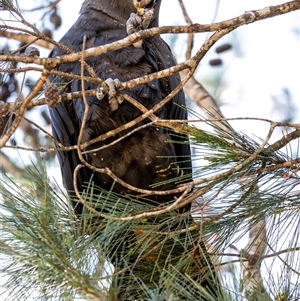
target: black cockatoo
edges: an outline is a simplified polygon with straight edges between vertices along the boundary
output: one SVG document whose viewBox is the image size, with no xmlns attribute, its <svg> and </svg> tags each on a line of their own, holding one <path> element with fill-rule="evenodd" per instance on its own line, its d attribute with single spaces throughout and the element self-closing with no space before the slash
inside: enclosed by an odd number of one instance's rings
<svg viewBox="0 0 300 301">
<path fill-rule="evenodd" d="M 186 136 L 176 134 L 176 138 L 170 137 L 170 132 L 153 127 L 149 127 L 135 133 L 116 144 L 102 150 L 92 151 L 124 135 L 126 131 L 121 132 L 118 137 L 114 137 L 92 145 L 88 148 L 89 152 L 84 156 L 86 161 L 92 165 L 99 168 L 108 167 L 118 178 L 135 187 L 149 190 L 151 185 L 178 177 L 183 174 L 191 174 L 190 148 Z M 110 0 L 85 0 L 82 6 L 79 18 L 59 42 L 76 52 L 82 51 L 83 37 L 86 36 L 86 48 L 108 44 L 123 38 L 143 24 L 137 24 L 138 15 L 134 15 L 138 5 L 144 6 L 146 12 L 151 9 L 153 13 L 145 22 L 147 27 L 158 26 L 158 16 L 161 0 Z M 176 63 L 168 46 L 160 37 L 156 36 L 144 40 L 138 47 L 134 45 L 96 57 L 89 58 L 85 61 L 92 67 L 99 78 L 104 81 L 111 79 L 123 82 L 171 67 Z M 122 101 L 122 94 L 111 98 L 108 93 L 100 100 L 96 96 L 88 97 L 89 111 L 84 130 L 82 143 L 89 141 L 132 120 L 141 115 L 141 111 L 127 101 Z M 78 99 L 59 104 L 50 111 L 52 123 L 53 136 L 64 146 L 76 145 L 85 110 L 83 99 Z M 150 109 L 157 104 L 175 88 L 180 82 L 180 75 L 176 74 L 169 77 L 147 83 L 121 92 L 129 95 L 142 104 L 145 108 Z M 68 191 L 74 191 L 73 176 L 75 167 L 81 163 L 76 151 L 58 151 L 63 180 Z M 184 94 L 181 90 L 174 98 L 155 114 L 161 119 L 187 119 L 187 114 L 184 108 L 185 102 Z M 64 87 L 63 92 L 73 92 L 82 91 L 80 80 L 75 80 L 57 78 L 53 79 L 60 87 Z M 109 190 L 114 182 L 108 175 L 97 173 L 93 175 L 93 182 L 98 186 Z M 83 184 L 90 181 L 93 171 L 87 167 L 80 170 L 77 181 L 80 191 Z M 60 66 L 58 70 L 68 73 L 80 75 L 80 62 Z M 119 193 L 125 193 L 129 190 L 116 182 L 113 189 Z M 65 54 L 63 49 L 55 48 L 50 55 L 54 57 Z M 173 199 L 172 195 L 164 198 L 154 197 L 154 202 L 160 203 Z M 156 188 L 162 190 L 172 189 L 176 187 L 175 182 Z M 96 84 L 90 83 L 85 83 L 85 90 L 97 88 Z M 75 209 L 79 214 L 82 210 L 79 204 Z M 167 142 L 171 140 L 180 140 L 176 144 Z"/>
<path fill-rule="evenodd" d="M 180 74 L 175 74 L 140 85 L 128 90 L 116 91 L 120 82 L 124 82 L 165 69 L 175 65 L 175 60 L 168 46 L 160 36 L 155 36 L 121 49 L 86 59 L 86 62 L 100 79 L 107 82 L 110 89 L 106 95 L 95 83 L 85 82 L 84 90 L 98 89 L 98 95 L 87 97 L 89 109 L 88 114 L 84 115 L 85 107 L 83 99 L 76 99 L 60 103 L 50 110 L 52 129 L 54 138 L 66 147 L 77 145 L 80 129 L 85 115 L 85 123 L 81 143 L 87 142 L 133 120 L 142 114 L 140 110 L 121 96 L 127 94 L 149 110 L 160 102 L 180 84 Z M 167 190 L 176 188 L 178 183 L 172 180 L 180 177 L 185 182 L 191 181 L 191 157 L 188 136 L 153 126 L 148 126 L 105 148 L 100 148 L 124 136 L 133 129 L 127 130 L 105 140 L 91 145 L 83 150 L 85 161 L 96 168 L 108 168 L 121 180 L 132 186 L 150 191 L 153 184 L 157 184 L 154 190 Z M 119 40 L 138 30 L 158 26 L 158 19 L 161 0 L 84 0 L 79 18 L 59 42 L 75 52 L 82 52 L 84 36 L 86 38 L 86 48 L 96 47 Z M 84 191 L 84 186 L 92 179 L 95 185 L 109 191 L 113 186 L 113 191 L 124 195 L 136 193 L 116 182 L 108 174 L 96 172 L 87 167 L 80 169 L 76 181 L 80 192 Z M 76 166 L 82 163 L 76 150 L 65 151 L 59 150 L 58 155 L 63 181 L 71 195 L 74 190 L 73 177 Z M 181 90 L 164 106 L 154 114 L 160 119 L 187 120 L 184 95 Z M 51 80 L 64 92 L 75 92 L 82 91 L 81 80 L 52 76 Z M 57 66 L 58 71 L 76 75 L 81 75 L 81 62 L 75 62 Z M 159 205 L 174 200 L 176 195 L 156 196 L 147 197 L 149 204 Z M 66 54 L 64 49 L 56 47 L 51 53 L 51 58 Z M 82 213 L 82 203 L 74 203 L 76 214 Z M 202 284 L 211 292 L 215 289 L 205 280 Z M 186 205 L 178 211 L 185 212 L 190 211 L 190 205 Z M 136 124 L 135 128 L 147 123 L 149 119 Z M 85 75 L 90 76 L 86 67 Z M 111 261 L 118 260 L 111 256 Z"/>
</svg>

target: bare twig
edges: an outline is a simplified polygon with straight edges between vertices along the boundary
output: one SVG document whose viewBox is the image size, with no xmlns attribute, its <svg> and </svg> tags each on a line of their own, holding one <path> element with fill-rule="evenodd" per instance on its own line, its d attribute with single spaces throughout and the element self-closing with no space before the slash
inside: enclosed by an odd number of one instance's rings
<svg viewBox="0 0 300 301">
<path fill-rule="evenodd" d="M 299 1 L 292 1 L 275 6 L 271 6 L 263 9 L 250 11 L 235 18 L 224 21 L 206 25 L 194 24 L 190 26 L 165 26 L 158 28 L 152 28 L 137 32 L 121 40 L 102 46 L 86 49 L 85 58 L 96 56 L 112 51 L 120 49 L 135 43 L 143 39 L 160 34 L 171 33 L 189 33 L 212 32 L 230 29 L 232 30 L 244 25 L 276 16 L 294 11 L 300 9 L 300 5 Z M 46 66 L 50 69 L 52 69 L 59 65 L 79 61 L 82 55 L 79 51 L 79 53 L 74 53 L 55 58 L 44 59 L 46 58 L 39 59 L 27 58 L 16 56 L 4 55 L 0 56 L 0 61 L 22 62 L 27 63 L 33 63 Z M 35 35 L 34 31 L 31 35 Z"/>
<path fill-rule="evenodd" d="M 48 49 L 52 49 L 53 47 L 53 43 L 50 42 L 43 39 L 40 39 L 31 35 L 27 34 L 17 33 L 9 31 L 0 31 L 0 37 L 4 37 L 4 38 L 16 40 L 29 45 L 34 44 L 41 47 Z"/>
<path fill-rule="evenodd" d="M 85 166 L 83 165 L 79 165 L 75 168 L 74 172 L 73 179 L 74 188 L 76 195 L 81 203 L 91 212 L 95 214 L 97 216 L 107 219 L 119 221 L 129 221 L 137 219 L 140 219 L 148 217 L 160 215 L 168 212 L 176 210 L 177 208 L 182 206 L 181 205 L 182 201 L 186 195 L 190 192 L 193 186 L 193 185 L 189 184 L 185 185 L 184 189 L 181 196 L 177 198 L 175 202 L 168 206 L 158 208 L 137 214 L 125 217 L 115 217 L 101 213 L 87 203 L 80 194 L 79 189 L 78 191 L 77 179 L 79 170 Z M 177 189 L 176 192 L 178 192 Z"/>
<path fill-rule="evenodd" d="M 16 130 L 18 127 L 25 112 L 27 108 L 28 103 L 33 99 L 38 92 L 42 89 L 43 85 L 47 80 L 48 73 L 49 73 L 47 69 L 44 69 L 43 72 L 36 85 L 30 93 L 24 100 L 20 106 L 18 110 L 18 114 L 14 120 L 8 132 L 3 135 L 0 139 L 0 148 L 4 146 Z"/>
<path fill-rule="evenodd" d="M 186 54 L 186 58 L 187 60 L 191 58 L 192 54 L 192 50 L 194 41 L 194 33 L 189 33 L 188 36 L 187 47 Z M 192 25 L 193 22 L 192 21 L 188 14 L 184 4 L 182 0 L 179 0 L 179 3 L 182 11 L 185 18 L 185 20 L 188 25 Z"/>
</svg>

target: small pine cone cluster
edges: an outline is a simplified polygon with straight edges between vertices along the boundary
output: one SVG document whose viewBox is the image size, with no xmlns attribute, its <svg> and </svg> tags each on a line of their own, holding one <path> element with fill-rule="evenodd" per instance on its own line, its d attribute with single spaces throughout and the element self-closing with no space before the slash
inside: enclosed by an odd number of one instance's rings
<svg viewBox="0 0 300 301">
<path fill-rule="evenodd" d="M 6 116 L 8 113 L 8 107 L 7 103 L 1 100 L 0 101 L 0 117 Z"/>
<path fill-rule="evenodd" d="M 58 89 L 56 85 L 52 83 L 48 83 L 44 85 L 44 91 L 45 97 L 49 107 L 51 108 L 55 108 L 59 100 L 59 93 Z"/>
</svg>

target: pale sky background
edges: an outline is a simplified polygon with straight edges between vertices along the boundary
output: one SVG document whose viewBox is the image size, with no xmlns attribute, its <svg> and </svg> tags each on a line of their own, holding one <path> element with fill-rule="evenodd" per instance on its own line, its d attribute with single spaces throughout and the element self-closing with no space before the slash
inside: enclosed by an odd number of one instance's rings
<svg viewBox="0 0 300 301">
<path fill-rule="evenodd" d="M 238 43 L 238 47 L 230 51 L 220 55 L 224 63 L 223 67 L 211 67 L 208 63 L 209 59 L 218 57 L 213 47 L 201 63 L 197 71 L 197 79 L 203 79 L 224 73 L 225 88 L 220 99 L 224 105 L 220 108 L 226 117 L 259 117 L 277 120 L 282 117 L 279 111 L 273 112 L 274 96 L 281 97 L 285 88 L 289 90 L 295 106 L 294 110 L 298 116 L 293 122 L 299 122 L 299 105 L 300 93 L 299 72 L 300 68 L 299 57 L 299 36 L 295 32 L 299 27 L 299 11 L 243 26 L 221 39 L 216 45 L 220 45 L 225 42 L 233 42 Z M 264 7 L 284 3 L 284 0 L 221 0 L 216 21 L 221 21 L 241 15 L 246 11 L 264 8 Z M 215 12 L 216 1 L 184 0 L 189 15 L 194 23 L 206 24 L 211 22 Z M 77 18 L 82 1 L 70 0 L 63 0 L 60 15 L 63 16 L 63 25 L 54 37 L 58 41 Z M 160 25 L 185 25 L 184 19 L 180 10 L 177 0 L 163 0 L 161 11 L 161 18 Z M 268 130 L 268 124 L 252 121 L 241 121 L 232 123 L 235 129 L 264 138 Z M 179 61 L 183 60 L 185 49 L 184 34 L 176 42 L 175 50 Z M 196 34 L 194 50 L 196 51 L 207 37 L 207 33 Z M 33 2 L 37 6 L 42 1 L 28 0 L 18 0 L 21 7 L 26 4 L 27 10 Z M 35 16 L 27 13 L 27 20 L 32 22 Z M 49 51 L 42 51 L 42 56 L 47 56 Z M 56 179 L 58 178 L 57 169 L 54 173 Z M 277 135 L 271 141 L 275 139 L 281 137 Z"/>
</svg>

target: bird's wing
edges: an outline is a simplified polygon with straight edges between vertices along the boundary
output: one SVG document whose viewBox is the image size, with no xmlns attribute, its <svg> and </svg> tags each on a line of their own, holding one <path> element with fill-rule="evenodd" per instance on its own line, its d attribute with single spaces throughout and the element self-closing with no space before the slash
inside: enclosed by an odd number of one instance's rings
<svg viewBox="0 0 300 301">
<path fill-rule="evenodd" d="M 145 53 L 155 52 L 155 57 L 156 63 L 159 71 L 169 68 L 177 64 L 172 53 L 168 45 L 164 40 L 159 37 L 155 37 L 146 40 L 146 46 L 148 44 L 151 51 Z M 175 154 L 176 154 L 178 164 L 183 170 L 186 174 L 191 174 L 192 170 L 191 159 L 191 154 L 188 136 L 184 134 L 176 133 L 172 131 L 168 131 L 174 140 L 179 143 L 174 143 Z M 185 97 L 184 93 L 181 89 L 166 105 L 166 114 L 165 119 L 184 120 L 188 120 L 187 111 L 185 107 Z M 166 97 L 170 93 L 179 85 L 181 80 L 180 75 L 177 73 L 167 77 L 160 79 L 160 85 L 161 89 L 162 97 Z"/>
<path fill-rule="evenodd" d="M 55 108 L 50 108 L 52 132 L 53 137 L 61 144 L 65 147 L 76 146 L 77 144 L 81 121 L 78 117 L 79 113 L 75 114 L 74 107 L 74 103 L 72 100 L 57 104 Z M 77 151 L 75 150 L 66 151 L 58 150 L 57 154 L 61 169 L 62 177 L 65 187 L 70 195 L 74 197 L 74 169 L 81 163 Z M 89 41 L 92 39 L 95 32 L 91 29 L 82 30 L 85 21 L 80 17 L 59 42 L 75 52 L 80 51 L 82 47 L 83 36 L 87 36 Z M 56 83 L 61 93 L 68 93 L 82 90 L 81 89 L 79 83 L 69 78 L 54 76 L 50 76 L 50 81 Z M 84 183 L 88 183 L 94 173 L 89 168 L 84 167 L 79 170 L 76 180 L 76 183 L 79 191 L 83 191 L 83 187 Z M 80 62 L 60 66 L 58 70 L 67 73 L 80 75 Z M 67 53 L 64 49 L 56 47 L 49 55 L 49 57 L 56 57 Z M 74 203 L 75 209 L 78 213 L 82 211 L 82 205 Z M 56 147 L 60 147 L 57 143 Z"/>
</svg>

